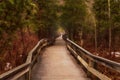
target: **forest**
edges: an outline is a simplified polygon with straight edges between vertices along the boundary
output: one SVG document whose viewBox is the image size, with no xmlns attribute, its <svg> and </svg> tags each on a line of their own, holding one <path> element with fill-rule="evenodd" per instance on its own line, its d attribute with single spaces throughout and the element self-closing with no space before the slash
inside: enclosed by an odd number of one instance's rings
<svg viewBox="0 0 120 80">
<path fill-rule="evenodd" d="M 64 5 L 62 10 L 63 14 L 61 16 L 61 24 L 65 30 L 66 33 L 70 39 L 74 41 L 81 46 L 95 55 L 109 59 L 113 61 L 120 62 L 120 0 L 75 0 L 77 1 L 69 0 L 63 0 L 65 1 L 65 5 Z M 98 68 L 102 73 L 107 75 L 113 79 L 111 80 L 118 80 L 120 79 L 116 77 L 119 76 L 120 76 L 120 74 L 113 71 L 103 66 L 99 65 Z"/>
<path fill-rule="evenodd" d="M 80 45 L 89 51 L 97 55 L 114 60 L 120 62 L 120 60 L 119 56 L 115 55 L 115 54 L 119 53 L 120 49 L 120 13 L 120 0 L 113 0 L 115 1 L 109 0 L 86 0 L 88 1 L 78 0 L 75 1 L 71 0 L 64 0 L 66 4 L 64 5 L 63 9 L 63 13 L 61 17 L 61 25 L 63 26 L 67 33 L 69 38 L 75 41 Z"/>
<path fill-rule="evenodd" d="M 74 0 L 43 0 L 0 0 L 0 74 L 13 68 L 23 63 L 26 59 L 28 53 L 36 44 L 39 40 L 43 38 L 47 38 L 49 39 L 54 37 L 57 36 L 57 29 L 62 28 L 71 40 L 75 41 L 75 42 L 95 55 L 99 56 L 118 62 L 120 62 L 120 0 Z"/>
<path fill-rule="evenodd" d="M 23 63 L 26 59 L 28 52 L 35 46 L 38 41 L 39 40 L 43 38 L 49 38 L 53 36 L 56 32 L 57 27 L 56 26 L 56 18 L 57 20 L 56 11 L 56 4 L 51 0 L 50 0 L 47 2 L 43 0 L 38 1 L 28 0 L 2 0 L 4 1 L 0 1 L 0 73 L 2 73 L 5 71 L 7 71 Z"/>
</svg>

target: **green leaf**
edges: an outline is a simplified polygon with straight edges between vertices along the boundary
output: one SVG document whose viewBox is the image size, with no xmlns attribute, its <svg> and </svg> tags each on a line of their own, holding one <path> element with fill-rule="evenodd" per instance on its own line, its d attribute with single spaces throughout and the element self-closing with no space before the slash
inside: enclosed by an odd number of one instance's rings
<svg viewBox="0 0 120 80">
<path fill-rule="evenodd" d="M 14 4 L 14 0 L 10 0 L 8 1 L 12 4 Z"/>
</svg>

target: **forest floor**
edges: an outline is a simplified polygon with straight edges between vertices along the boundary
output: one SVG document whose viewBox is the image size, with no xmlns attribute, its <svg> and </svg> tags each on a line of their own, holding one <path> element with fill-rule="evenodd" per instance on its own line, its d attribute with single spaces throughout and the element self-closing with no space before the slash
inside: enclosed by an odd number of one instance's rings
<svg viewBox="0 0 120 80">
<path fill-rule="evenodd" d="M 107 59 L 120 63 L 120 51 L 112 52 L 111 51 L 110 55 L 108 50 L 101 49 L 98 49 L 97 53 L 96 51 L 95 53 L 95 48 L 93 47 L 86 47 L 85 49 L 87 50 L 93 54 Z M 99 71 L 108 76 L 112 78 L 112 80 L 120 80 L 120 76 L 119 78 L 120 74 L 120 73 L 117 72 L 111 69 L 99 64 L 99 65 L 96 66 Z"/>
<path fill-rule="evenodd" d="M 12 46 L 5 45 L 7 46 L 1 45 L 0 46 L 0 48 L 2 51 L 0 55 L 0 74 L 1 74 L 7 71 L 12 69 L 17 66 L 19 66 L 19 65 L 24 63 L 29 52 L 36 44 L 38 41 L 38 39 L 36 35 L 32 33 L 29 34 L 28 32 L 24 32 L 24 34 L 22 37 L 21 34 L 19 31 L 16 33 L 16 36 L 14 40 L 12 40 L 11 45 Z M 6 39 L 2 40 L 1 39 L 0 44 L 2 44 L 4 43 L 2 42 L 6 43 L 4 42 L 5 40 Z M 23 37 L 25 38 L 22 38 Z"/>
</svg>

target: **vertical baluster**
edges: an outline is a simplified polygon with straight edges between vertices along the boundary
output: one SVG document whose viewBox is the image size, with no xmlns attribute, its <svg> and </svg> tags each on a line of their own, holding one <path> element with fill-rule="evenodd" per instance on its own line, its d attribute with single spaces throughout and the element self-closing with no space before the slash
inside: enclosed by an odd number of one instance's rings
<svg viewBox="0 0 120 80">
<path fill-rule="evenodd" d="M 88 62 L 89 67 L 94 68 L 95 70 L 96 66 L 96 63 L 91 59 L 89 59 L 89 64 Z M 92 75 L 88 70 L 87 72 L 88 76 L 89 76 L 93 79 L 95 80 L 99 80 L 96 76 Z"/>
<path fill-rule="evenodd" d="M 29 67 L 29 71 L 27 72 L 25 76 L 25 80 L 31 80 L 31 67 Z"/>
</svg>

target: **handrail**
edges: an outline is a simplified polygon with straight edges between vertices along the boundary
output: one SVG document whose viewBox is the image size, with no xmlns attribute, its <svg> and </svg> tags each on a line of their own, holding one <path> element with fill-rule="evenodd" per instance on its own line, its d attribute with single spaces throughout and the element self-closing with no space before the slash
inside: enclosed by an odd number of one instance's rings
<svg viewBox="0 0 120 80">
<path fill-rule="evenodd" d="M 96 67 L 92 64 L 97 63 L 103 65 L 119 73 L 120 73 L 120 63 L 113 61 L 109 60 L 105 58 L 94 55 L 83 48 L 79 46 L 79 45 L 67 38 L 63 39 L 65 40 L 67 44 L 67 48 L 72 52 L 74 53 L 74 56 L 75 54 L 78 60 L 79 58 L 79 60 L 83 65 L 83 66 L 87 68 L 88 72 L 89 71 L 102 80 L 105 80 L 106 77 L 106 80 L 112 80 L 109 78 L 105 75 L 104 75 L 95 69 L 93 68 Z M 90 59 L 90 62 L 86 62 L 80 55 L 82 54 L 87 56 L 86 57 Z M 96 75 L 100 74 L 99 75 L 99 76 Z M 80 51 L 79 53 L 77 52 Z"/>
<path fill-rule="evenodd" d="M 34 48 L 30 51 L 28 55 L 25 63 L 19 66 L 4 73 L 0 75 L 0 80 L 4 80 L 8 79 L 13 80 L 11 79 L 12 77 L 17 75 L 18 76 L 19 75 L 18 79 L 20 77 L 27 73 L 29 74 L 25 77 L 27 77 L 27 80 L 30 80 L 30 72 L 33 65 L 32 63 L 36 60 L 38 56 L 33 59 L 32 58 L 34 57 L 33 54 L 38 55 L 39 55 L 39 53 L 43 47 L 47 46 L 49 44 L 48 40 L 44 39 L 40 40 Z M 24 71 L 27 69 L 30 69 L 26 72 Z M 25 72 L 23 75 L 20 74 L 23 72 Z"/>
<path fill-rule="evenodd" d="M 42 43 L 42 42 L 46 41 L 43 39 L 41 40 L 37 43 L 37 44 L 29 53 L 27 57 L 27 58 L 26 62 L 31 63 L 32 59 L 32 56 L 34 52 Z"/>
<path fill-rule="evenodd" d="M 13 69 L 11 69 L 11 70 L 4 73 L 0 75 L 0 80 L 5 80 L 9 78 L 11 76 L 19 72 L 19 70 L 20 72 L 22 68 L 23 70 L 31 64 L 25 63 Z"/>
<path fill-rule="evenodd" d="M 84 53 L 101 63 L 100 63 L 109 66 L 110 68 L 115 69 L 116 71 L 120 72 L 120 63 L 118 63 L 114 61 L 108 60 L 109 59 L 104 58 L 94 55 L 78 45 L 69 39 L 66 40 L 74 45 L 78 48 L 83 51 Z M 117 69 L 117 70 L 116 69 Z"/>
</svg>

